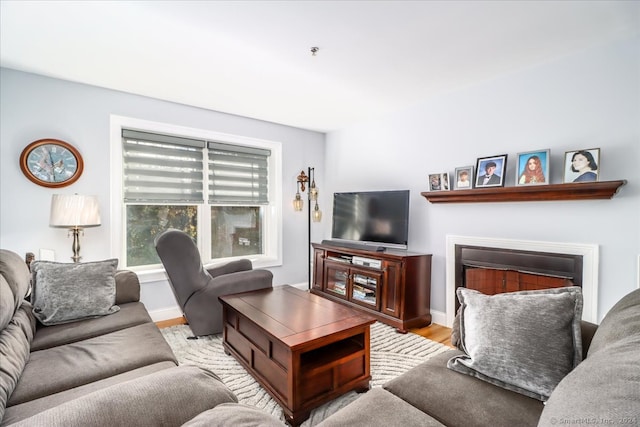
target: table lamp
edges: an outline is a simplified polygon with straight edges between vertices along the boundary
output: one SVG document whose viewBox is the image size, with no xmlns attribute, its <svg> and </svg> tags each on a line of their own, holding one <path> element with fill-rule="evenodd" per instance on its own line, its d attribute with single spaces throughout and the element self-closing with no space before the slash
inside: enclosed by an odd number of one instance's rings
<svg viewBox="0 0 640 427">
<path fill-rule="evenodd" d="M 80 254 L 79 234 L 84 228 L 100 226 L 101 224 L 98 200 L 96 196 L 87 196 L 75 194 L 69 195 L 54 194 L 52 198 L 50 216 L 50 226 L 60 228 L 69 228 L 69 233 L 73 233 L 73 241 L 72 248 L 73 254 L 72 259 L 76 264 L 81 258 Z"/>
</svg>

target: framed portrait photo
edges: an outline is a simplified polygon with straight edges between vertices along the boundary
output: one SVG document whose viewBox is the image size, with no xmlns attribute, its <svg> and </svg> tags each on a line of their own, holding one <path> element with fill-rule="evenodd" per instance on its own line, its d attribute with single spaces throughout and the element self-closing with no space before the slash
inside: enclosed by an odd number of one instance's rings
<svg viewBox="0 0 640 427">
<path fill-rule="evenodd" d="M 590 182 L 599 181 L 600 155 L 600 148 L 592 148 L 565 152 L 564 167 L 564 183 L 569 183 Z"/>
<path fill-rule="evenodd" d="M 480 158 L 477 159 L 475 185 L 476 188 L 489 187 L 497 187 L 504 186 L 505 181 L 504 179 L 504 175 L 506 168 L 507 154 L 498 155 Z"/>
<path fill-rule="evenodd" d="M 428 175 L 429 185 L 429 191 L 449 191 L 450 187 L 449 179 L 449 175 L 446 171 L 445 173 L 430 174 Z"/>
<path fill-rule="evenodd" d="M 473 181 L 474 177 L 473 170 L 473 166 L 459 167 L 455 169 L 454 175 L 453 186 L 454 190 L 473 189 Z"/>
<path fill-rule="evenodd" d="M 548 185 L 550 180 L 549 169 L 550 149 L 519 153 L 518 154 L 517 162 L 516 185 L 518 186 L 533 185 Z"/>
</svg>

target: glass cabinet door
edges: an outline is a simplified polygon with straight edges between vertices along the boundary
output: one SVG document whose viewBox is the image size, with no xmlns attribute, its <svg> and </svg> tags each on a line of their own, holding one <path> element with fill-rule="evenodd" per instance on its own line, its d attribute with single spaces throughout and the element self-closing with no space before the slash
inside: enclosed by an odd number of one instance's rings
<svg viewBox="0 0 640 427">
<path fill-rule="evenodd" d="M 352 302 L 378 309 L 380 300 L 380 288 L 382 273 L 352 270 L 351 278 L 352 280 L 352 285 L 350 298 Z"/>
<path fill-rule="evenodd" d="M 333 295 L 346 299 L 348 286 L 349 272 L 347 268 L 340 266 L 334 266 L 329 262 L 325 262 L 325 276 L 326 280 L 325 282 L 326 286 L 325 291 Z"/>
</svg>

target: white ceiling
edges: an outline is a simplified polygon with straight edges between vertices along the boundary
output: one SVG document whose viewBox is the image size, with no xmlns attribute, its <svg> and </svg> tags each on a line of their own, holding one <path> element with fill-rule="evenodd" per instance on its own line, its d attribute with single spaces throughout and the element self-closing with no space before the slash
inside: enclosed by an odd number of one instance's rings
<svg viewBox="0 0 640 427">
<path fill-rule="evenodd" d="M 0 66 L 5 67 L 323 132 L 334 130 L 411 105 L 441 93 L 457 89 L 556 58 L 570 52 L 640 34 L 640 1 L 59 1 L 0 1 Z M 312 46 L 320 47 L 316 57 L 309 52 Z"/>
</svg>

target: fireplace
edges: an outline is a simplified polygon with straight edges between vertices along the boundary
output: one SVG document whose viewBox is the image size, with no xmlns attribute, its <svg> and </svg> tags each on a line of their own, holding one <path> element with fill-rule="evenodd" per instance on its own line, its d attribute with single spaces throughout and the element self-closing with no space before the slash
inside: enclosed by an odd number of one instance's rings
<svg viewBox="0 0 640 427">
<path fill-rule="evenodd" d="M 560 254 L 509 249 L 472 246 L 455 244 L 455 286 L 473 289 L 488 295 L 500 293 L 530 290 L 536 290 L 569 286 L 582 286 L 582 255 L 572 254 Z M 459 304 L 456 298 L 456 311 Z"/>
<path fill-rule="evenodd" d="M 522 290 L 531 290 L 574 285 L 582 287 L 584 300 L 583 319 L 597 323 L 597 271 L 598 249 L 597 245 L 576 244 L 454 236 L 447 236 L 447 262 L 446 311 L 447 325 L 451 325 L 458 306 L 455 291 L 457 287 L 464 286 L 489 294 Z"/>
</svg>

